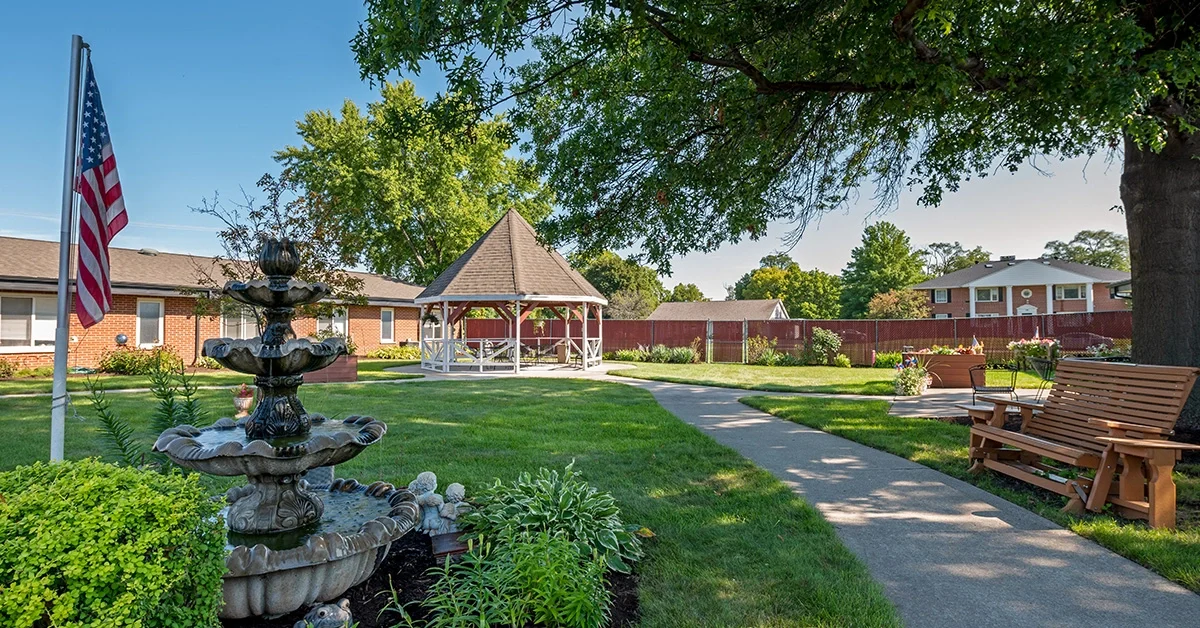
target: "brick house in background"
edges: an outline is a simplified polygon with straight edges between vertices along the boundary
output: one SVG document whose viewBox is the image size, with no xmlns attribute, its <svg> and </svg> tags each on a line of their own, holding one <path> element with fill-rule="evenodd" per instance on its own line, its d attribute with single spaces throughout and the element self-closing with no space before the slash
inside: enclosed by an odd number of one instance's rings
<svg viewBox="0 0 1200 628">
<path fill-rule="evenodd" d="M 110 248 L 110 262 L 115 306 L 101 323 L 84 330 L 72 310 L 69 333 L 69 366 L 95 367 L 103 354 L 117 348 L 116 336 L 125 334 L 128 347 L 149 348 L 166 344 L 176 349 L 186 365 L 196 362 L 204 339 L 216 337 L 249 338 L 258 334 L 253 316 L 195 316 L 196 298 L 181 294 L 180 289 L 199 288 L 197 267 L 212 268 L 213 258 L 132 249 Z M 52 365 L 53 359 L 56 313 L 58 242 L 0 237 L 0 359 L 18 364 L 22 368 Z M 297 319 L 293 325 L 298 336 L 305 337 L 324 327 L 350 335 L 361 355 L 385 345 L 415 343 L 419 337 L 419 309 L 412 301 L 424 288 L 380 275 L 354 272 L 362 281 L 368 305 L 352 305 L 331 320 Z"/>
<path fill-rule="evenodd" d="M 1109 284 L 1130 280 L 1128 272 L 1054 259 L 1017 259 L 1012 255 L 996 261 L 983 262 L 915 285 L 912 289 L 924 292 L 932 306 L 932 318 L 986 317 L 1031 315 L 1078 312 L 1099 312 L 1124 310 L 1128 308 L 1128 301 L 1111 297 Z"/>
</svg>

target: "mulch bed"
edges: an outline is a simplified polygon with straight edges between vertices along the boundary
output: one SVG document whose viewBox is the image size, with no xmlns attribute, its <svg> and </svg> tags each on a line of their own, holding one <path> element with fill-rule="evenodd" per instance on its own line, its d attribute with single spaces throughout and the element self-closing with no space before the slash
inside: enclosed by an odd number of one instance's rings
<svg viewBox="0 0 1200 628">
<path fill-rule="evenodd" d="M 429 611 L 420 605 L 438 576 L 428 571 L 435 566 L 429 536 L 412 531 L 394 543 L 386 560 L 367 581 L 349 590 L 342 596 L 350 600 L 352 612 L 359 628 L 388 628 L 403 623 L 400 614 L 383 610 L 393 604 L 392 590 L 396 591 L 396 599 L 418 623 L 427 617 Z M 609 572 L 607 582 L 612 599 L 609 628 L 623 628 L 636 625 L 640 619 L 637 576 Z M 273 620 L 256 618 L 222 621 L 224 628 L 290 628 L 305 615 L 307 608 Z"/>
</svg>

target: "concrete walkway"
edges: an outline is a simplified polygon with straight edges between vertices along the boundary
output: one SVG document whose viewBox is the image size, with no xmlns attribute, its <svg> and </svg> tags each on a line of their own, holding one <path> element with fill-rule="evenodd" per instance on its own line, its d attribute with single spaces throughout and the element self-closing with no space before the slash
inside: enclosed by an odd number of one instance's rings
<svg viewBox="0 0 1200 628">
<path fill-rule="evenodd" d="M 910 627 L 1019 626 L 1128 626 L 1179 627 L 1200 625 L 1200 597 L 1152 572 L 1012 503 L 919 464 L 807 427 L 786 421 L 741 404 L 738 399 L 758 392 L 640 380 L 576 371 L 573 376 L 619 382 L 649 391 L 664 408 L 769 471 L 822 512 L 851 551 L 864 561 Z M 506 376 L 431 373 L 429 379 L 468 379 Z"/>
</svg>

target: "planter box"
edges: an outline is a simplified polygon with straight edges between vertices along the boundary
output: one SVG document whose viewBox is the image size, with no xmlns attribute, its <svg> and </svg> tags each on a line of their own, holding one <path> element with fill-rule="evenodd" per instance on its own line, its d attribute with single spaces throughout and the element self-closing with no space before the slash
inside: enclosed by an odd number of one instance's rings
<svg viewBox="0 0 1200 628">
<path fill-rule="evenodd" d="M 324 369 L 304 374 L 304 383 L 353 382 L 357 380 L 357 371 L 358 355 L 343 355 Z"/>
<path fill-rule="evenodd" d="M 931 375 L 933 388 L 971 388 L 969 369 L 974 366 L 986 364 L 985 355 L 944 355 L 909 353 L 903 353 L 904 358 L 914 358 L 923 362 Z"/>
</svg>

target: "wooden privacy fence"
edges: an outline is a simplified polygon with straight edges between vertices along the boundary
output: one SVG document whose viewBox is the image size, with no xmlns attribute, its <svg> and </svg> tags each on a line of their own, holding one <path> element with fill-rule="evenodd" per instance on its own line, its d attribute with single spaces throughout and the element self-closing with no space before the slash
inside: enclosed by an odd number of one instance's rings
<svg viewBox="0 0 1200 628">
<path fill-rule="evenodd" d="M 985 354 L 992 358 L 1009 359 L 1013 357 L 1006 344 L 1011 341 L 1039 335 L 1059 339 L 1064 353 L 1084 353 L 1089 346 L 1104 345 L 1128 352 L 1132 333 L 1132 313 L 1127 311 L 983 318 L 883 320 L 809 320 L 803 319 L 728 321 L 620 320 L 605 319 L 603 326 L 603 352 L 657 345 L 688 346 L 697 341 L 706 361 L 739 363 L 745 361 L 746 340 L 757 336 L 776 341 L 777 350 L 791 352 L 802 349 L 815 328 L 829 329 L 842 338 L 842 351 L 857 365 L 870 365 L 873 352 L 899 352 L 907 348 L 917 350 L 934 345 L 970 345 L 974 337 L 985 344 Z M 563 337 L 562 320 L 547 320 L 535 331 L 535 321 L 527 319 L 522 326 L 521 339 L 541 337 Z M 503 326 L 503 321 L 487 319 L 466 319 L 467 337 L 487 337 L 488 333 Z M 598 322 L 590 320 L 589 335 L 599 334 Z M 572 320 L 573 330 L 581 323 Z"/>
</svg>

